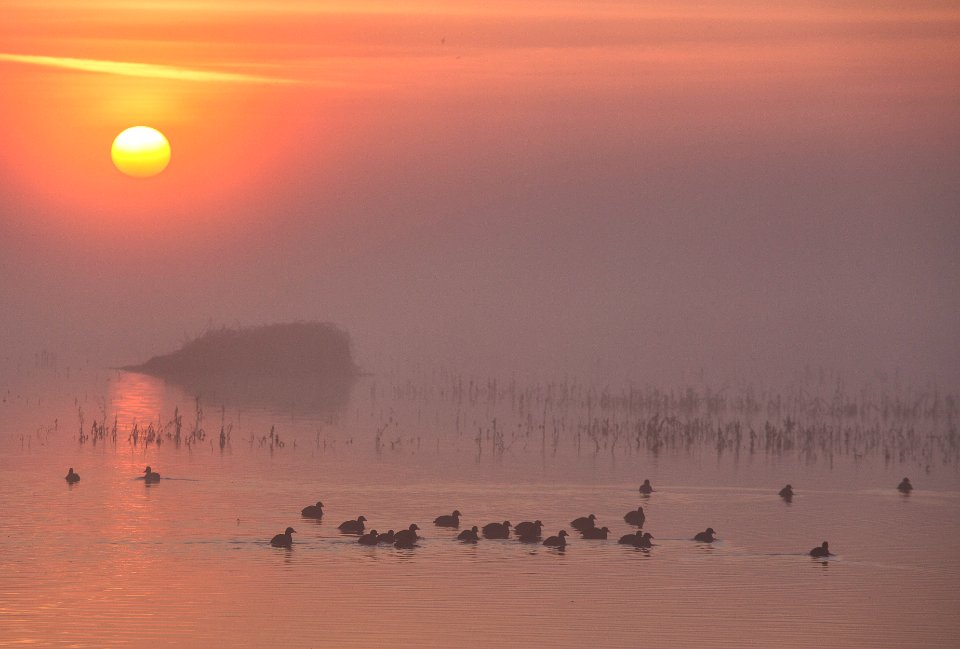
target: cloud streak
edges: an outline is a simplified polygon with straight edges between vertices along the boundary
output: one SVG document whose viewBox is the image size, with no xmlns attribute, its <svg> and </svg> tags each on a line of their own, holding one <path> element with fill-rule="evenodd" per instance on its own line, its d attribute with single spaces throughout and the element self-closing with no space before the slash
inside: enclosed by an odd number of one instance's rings
<svg viewBox="0 0 960 649">
<path fill-rule="evenodd" d="M 0 53 L 0 61 L 95 73 L 144 78 L 164 79 L 193 82 L 261 84 L 282 84 L 295 83 L 292 79 L 237 73 L 194 69 L 174 66 L 144 63 L 78 58 Z"/>
</svg>

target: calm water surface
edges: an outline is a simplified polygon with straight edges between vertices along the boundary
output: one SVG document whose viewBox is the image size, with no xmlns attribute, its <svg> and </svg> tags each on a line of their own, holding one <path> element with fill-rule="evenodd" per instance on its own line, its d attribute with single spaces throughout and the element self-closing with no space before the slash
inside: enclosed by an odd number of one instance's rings
<svg viewBox="0 0 960 649">
<path fill-rule="evenodd" d="M 205 439 L 189 444 L 128 442 L 130 422 L 166 424 L 179 407 L 187 430 L 194 425 L 193 397 L 145 376 L 90 372 L 9 379 L 0 406 L 0 646 L 269 646 L 324 647 L 535 645 L 573 648 L 592 642 L 617 647 L 955 647 L 960 645 L 960 475 L 954 462 L 887 459 L 881 453 L 822 455 L 720 453 L 714 448 L 653 455 L 641 449 L 592 452 L 568 430 L 559 449 L 509 433 L 501 450 L 489 436 L 494 416 L 507 432 L 525 425 L 514 404 L 447 405 L 401 390 L 359 385 L 349 411 L 338 416 L 238 406 L 204 409 Z M 541 519 L 550 535 L 589 512 L 612 529 L 611 541 L 586 541 L 574 536 L 565 552 L 511 540 L 456 543 L 456 531 L 433 528 L 432 518 L 457 508 L 464 524 Z M 378 531 L 418 523 L 425 538 L 412 550 L 360 547 L 335 526 L 362 513 Z M 618 545 L 615 539 L 631 530 L 621 516 L 642 504 L 657 545 L 648 552 Z M 119 422 L 118 441 L 78 442 L 80 408 L 87 428 L 94 419 Z M 289 525 L 297 529 L 292 550 L 271 548 L 268 540 Z M 323 522 L 301 519 L 299 510 L 319 499 L 326 504 Z M 837 557 L 817 562 L 805 553 L 826 539 Z M 688 539 L 710 525 L 721 541 L 706 546 Z M 165 478 L 154 486 L 135 479 L 148 463 Z M 910 475 L 918 489 L 906 498 L 892 489 L 903 475 Z M 636 486 L 648 476 L 659 491 L 642 500 Z M 775 496 L 786 481 L 798 491 L 791 505 Z M 62 478 L 72 465 L 83 479 L 71 487 Z M 223 449 L 218 442 L 221 420 L 231 434 Z M 270 442 L 271 426 L 284 445 Z"/>
</svg>

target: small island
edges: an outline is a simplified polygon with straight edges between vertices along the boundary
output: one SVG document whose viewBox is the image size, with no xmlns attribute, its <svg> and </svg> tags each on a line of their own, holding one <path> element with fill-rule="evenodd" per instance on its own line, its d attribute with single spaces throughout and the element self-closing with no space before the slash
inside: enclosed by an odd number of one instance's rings
<svg viewBox="0 0 960 649">
<path fill-rule="evenodd" d="M 345 404 L 352 386 L 361 372 L 353 360 L 350 335 L 336 325 L 320 322 L 296 322 L 244 328 L 224 328 L 208 331 L 171 353 L 155 356 L 141 364 L 121 367 L 126 371 L 150 375 L 181 386 L 191 391 L 229 400 L 273 404 L 292 405 L 325 410 Z"/>
</svg>

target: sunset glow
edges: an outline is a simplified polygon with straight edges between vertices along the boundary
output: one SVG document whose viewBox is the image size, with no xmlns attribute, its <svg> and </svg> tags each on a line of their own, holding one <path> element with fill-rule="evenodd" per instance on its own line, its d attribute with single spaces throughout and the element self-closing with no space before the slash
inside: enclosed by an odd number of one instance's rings
<svg viewBox="0 0 960 649">
<path fill-rule="evenodd" d="M 127 129 L 120 133 L 114 140 L 111 151 L 111 157 L 117 169 L 129 176 L 144 178 L 154 176 L 162 172 L 170 162 L 171 152 L 170 145 L 165 136 L 155 129 L 143 126 L 135 126 Z"/>
</svg>

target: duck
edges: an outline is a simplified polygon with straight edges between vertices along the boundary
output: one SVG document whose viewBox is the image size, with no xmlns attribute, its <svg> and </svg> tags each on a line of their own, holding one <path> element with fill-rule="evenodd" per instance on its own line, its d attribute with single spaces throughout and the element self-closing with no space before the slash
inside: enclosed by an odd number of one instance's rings
<svg viewBox="0 0 960 649">
<path fill-rule="evenodd" d="M 509 538 L 511 524 L 508 520 L 501 523 L 490 523 L 483 526 L 482 530 L 483 536 L 489 539 L 504 539 Z"/>
<path fill-rule="evenodd" d="M 636 533 L 631 533 L 621 536 L 619 540 L 618 539 L 618 544 L 631 545 L 636 545 L 636 544 L 642 536 L 641 531 Z"/>
<path fill-rule="evenodd" d="M 645 513 L 641 505 L 637 510 L 628 512 L 624 517 L 625 522 L 631 525 L 635 525 L 638 527 L 642 527 L 645 521 Z"/>
<path fill-rule="evenodd" d="M 790 484 L 788 484 L 779 491 L 779 496 L 788 502 L 792 500 L 794 493 Z"/>
<path fill-rule="evenodd" d="M 415 523 L 410 525 L 408 529 L 399 531 L 395 535 L 394 545 L 398 548 L 411 548 L 420 537 L 415 533 L 420 529 Z"/>
<path fill-rule="evenodd" d="M 592 513 L 587 516 L 578 518 L 571 521 L 570 525 L 577 530 L 582 532 L 583 530 L 595 527 L 596 516 Z"/>
<path fill-rule="evenodd" d="M 361 515 L 355 520 L 349 520 L 342 523 L 338 526 L 339 530 L 345 533 L 362 533 L 365 527 L 364 523 L 367 519 Z"/>
<path fill-rule="evenodd" d="M 470 530 L 465 530 L 460 532 L 457 538 L 459 541 L 470 542 L 477 542 L 479 539 L 479 530 L 477 526 L 473 526 Z"/>
<path fill-rule="evenodd" d="M 309 505 L 301 510 L 302 517 L 319 519 L 323 517 L 323 503 L 319 501 L 314 505 Z"/>
<path fill-rule="evenodd" d="M 270 544 L 274 547 L 292 548 L 292 534 L 296 532 L 292 527 L 287 527 L 284 533 L 275 535 L 271 540 Z"/>
<path fill-rule="evenodd" d="M 360 536 L 357 540 L 358 543 L 362 545 L 373 546 L 377 545 L 379 541 L 378 537 L 378 533 L 375 529 L 367 533 Z"/>
<path fill-rule="evenodd" d="M 557 535 L 549 537 L 543 541 L 543 545 L 550 547 L 554 547 L 565 548 L 566 544 L 566 538 L 569 534 L 564 530 L 560 530 Z"/>
<path fill-rule="evenodd" d="M 825 558 L 831 556 L 835 556 L 829 552 L 828 547 L 828 541 L 823 541 L 821 546 L 816 547 L 810 550 L 809 555 L 815 558 Z"/>
<path fill-rule="evenodd" d="M 715 530 L 711 527 L 709 527 L 704 531 L 696 534 L 693 540 L 698 542 L 705 543 L 711 543 L 715 540 Z"/>
<path fill-rule="evenodd" d="M 543 525 L 543 524 L 539 519 L 533 522 L 525 521 L 513 526 L 514 534 L 520 537 L 540 537 Z"/>
<path fill-rule="evenodd" d="M 439 527 L 446 527 L 459 528 L 459 519 L 462 514 L 459 510 L 455 510 L 449 515 L 441 515 L 434 520 L 434 524 Z"/>
<path fill-rule="evenodd" d="M 144 471 L 144 479 L 146 483 L 155 483 L 160 481 L 161 477 L 159 473 L 153 472 L 151 467 L 148 465 Z"/>
<path fill-rule="evenodd" d="M 386 533 L 378 535 L 378 544 L 393 544 L 395 541 L 395 531 L 391 529 Z"/>
<path fill-rule="evenodd" d="M 639 548 L 651 548 L 653 544 L 651 542 L 654 537 L 648 532 L 644 532 L 641 536 L 638 532 L 638 541 L 635 545 Z"/>
<path fill-rule="evenodd" d="M 908 494 L 913 490 L 913 486 L 910 481 L 908 477 L 904 477 L 902 481 L 899 484 L 897 488 L 901 493 Z"/>
<path fill-rule="evenodd" d="M 639 492 L 642 494 L 648 495 L 654 492 L 654 489 L 653 489 L 649 479 L 645 479 L 643 483 L 639 488 Z"/>
<path fill-rule="evenodd" d="M 80 480 L 79 474 L 75 473 L 72 467 L 68 469 L 68 473 L 65 477 L 66 482 L 70 484 L 74 484 Z"/>
<path fill-rule="evenodd" d="M 606 540 L 609 532 L 607 527 L 598 528 L 594 527 L 595 528 L 589 528 L 581 531 L 582 538 L 586 539 L 601 540 Z"/>
</svg>

